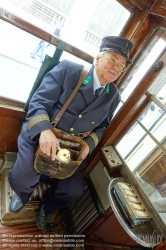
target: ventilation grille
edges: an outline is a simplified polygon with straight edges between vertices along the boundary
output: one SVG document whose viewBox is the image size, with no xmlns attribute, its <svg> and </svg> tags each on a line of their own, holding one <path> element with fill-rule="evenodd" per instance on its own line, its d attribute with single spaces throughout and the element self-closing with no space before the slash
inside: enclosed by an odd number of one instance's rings
<svg viewBox="0 0 166 250">
<path fill-rule="evenodd" d="M 100 214 L 98 211 L 97 207 L 96 207 L 86 182 L 84 182 L 84 193 L 79 200 L 70 204 L 67 208 L 67 212 L 69 217 L 69 221 L 71 225 L 72 230 L 74 234 L 83 234 L 83 232 L 87 229 L 89 225 L 95 221 L 100 215 Z"/>
</svg>

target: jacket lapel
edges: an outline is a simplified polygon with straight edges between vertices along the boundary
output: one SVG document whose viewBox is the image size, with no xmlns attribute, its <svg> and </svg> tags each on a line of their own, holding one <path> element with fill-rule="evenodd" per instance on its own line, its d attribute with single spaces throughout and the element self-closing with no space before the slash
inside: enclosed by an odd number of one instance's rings
<svg viewBox="0 0 166 250">
<path fill-rule="evenodd" d="M 113 105 L 112 104 L 115 98 L 117 98 L 117 94 L 114 93 L 118 93 L 115 90 L 114 83 L 109 83 L 105 89 L 104 93 L 100 96 L 87 107 L 82 113 L 84 113 L 92 110 L 96 108 L 97 107 L 99 107 L 102 103 L 106 101 L 109 105 Z"/>
<path fill-rule="evenodd" d="M 106 94 L 105 90 L 104 93 L 95 100 L 90 104 L 89 105 L 82 113 L 87 112 L 90 110 L 91 110 L 97 107 L 98 106 L 100 106 L 104 101 L 108 100 L 108 97 L 110 99 L 111 98 L 110 94 Z"/>
<path fill-rule="evenodd" d="M 81 93 L 82 91 L 82 95 L 83 95 L 85 100 L 88 105 L 93 101 L 93 70 L 94 68 L 93 65 L 89 72 L 88 76 L 92 77 L 91 78 L 90 82 L 86 85 L 84 85 L 82 84 L 80 88 Z"/>
<path fill-rule="evenodd" d="M 86 109 L 82 112 L 87 112 L 101 105 L 104 101 L 109 100 L 110 104 L 114 98 L 115 91 L 112 85 L 114 84 L 112 83 L 108 84 L 105 88 L 105 91 L 101 94 L 103 95 L 99 96 L 96 100 L 94 100 L 93 85 L 93 74 L 94 66 L 93 65 L 88 74 L 91 78 L 91 81 L 86 85 L 82 85 L 80 88 L 80 90 L 82 93 L 84 97 L 86 102 L 88 105 Z"/>
</svg>

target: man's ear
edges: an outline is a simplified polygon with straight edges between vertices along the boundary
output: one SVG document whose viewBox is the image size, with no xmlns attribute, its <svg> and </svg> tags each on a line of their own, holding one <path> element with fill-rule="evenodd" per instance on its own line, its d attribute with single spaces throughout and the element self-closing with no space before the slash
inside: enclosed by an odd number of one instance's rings
<svg viewBox="0 0 166 250">
<path fill-rule="evenodd" d="M 101 56 L 97 55 L 96 58 L 96 60 L 100 60 L 98 59 L 101 58 Z"/>
<path fill-rule="evenodd" d="M 101 58 L 98 54 L 95 59 L 95 64 L 97 64 L 100 58 Z"/>
</svg>

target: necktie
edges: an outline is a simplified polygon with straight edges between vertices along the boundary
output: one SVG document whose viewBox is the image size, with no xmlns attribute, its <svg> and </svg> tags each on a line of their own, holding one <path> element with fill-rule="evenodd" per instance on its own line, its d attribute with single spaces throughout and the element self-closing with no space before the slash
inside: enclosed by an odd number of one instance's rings
<svg viewBox="0 0 166 250">
<path fill-rule="evenodd" d="M 105 88 L 101 87 L 97 89 L 96 90 L 94 96 L 94 100 L 98 98 L 104 91 Z"/>
</svg>

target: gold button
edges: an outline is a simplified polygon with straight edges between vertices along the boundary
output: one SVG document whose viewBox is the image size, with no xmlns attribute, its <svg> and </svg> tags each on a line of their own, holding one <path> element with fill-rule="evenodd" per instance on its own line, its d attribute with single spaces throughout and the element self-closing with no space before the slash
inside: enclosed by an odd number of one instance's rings
<svg viewBox="0 0 166 250">
<path fill-rule="evenodd" d="M 95 122 L 93 121 L 89 122 L 92 124 L 95 124 Z"/>
<path fill-rule="evenodd" d="M 82 118 L 82 114 L 81 115 L 80 113 L 79 118 Z"/>
<path fill-rule="evenodd" d="M 70 128 L 70 131 L 74 131 L 74 128 Z"/>
</svg>

